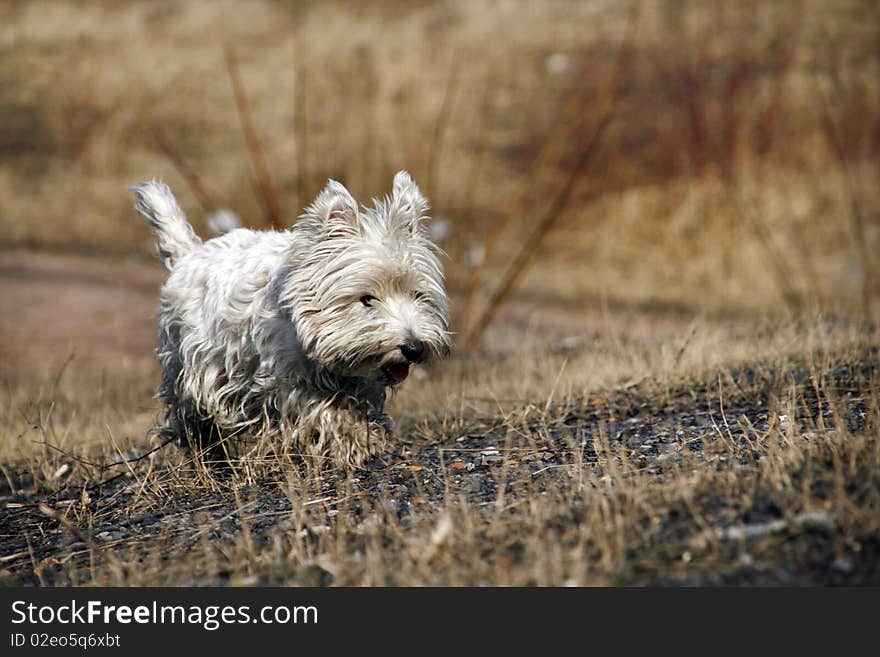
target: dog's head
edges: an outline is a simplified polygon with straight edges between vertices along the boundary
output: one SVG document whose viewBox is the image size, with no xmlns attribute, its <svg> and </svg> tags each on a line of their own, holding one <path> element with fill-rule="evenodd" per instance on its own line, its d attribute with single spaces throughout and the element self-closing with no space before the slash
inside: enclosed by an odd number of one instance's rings
<svg viewBox="0 0 880 657">
<path fill-rule="evenodd" d="M 437 248 L 429 238 L 425 224 L 429 204 L 407 172 L 401 171 L 395 176 L 391 196 L 374 202 L 374 208 L 360 208 L 343 184 L 331 180 L 295 224 L 289 263 L 291 270 L 281 294 L 283 303 L 289 308 L 300 339 L 311 358 L 328 367 L 351 376 L 369 378 L 394 387 L 407 377 L 411 363 L 426 363 L 447 354 L 451 347 L 448 305 Z"/>
</svg>

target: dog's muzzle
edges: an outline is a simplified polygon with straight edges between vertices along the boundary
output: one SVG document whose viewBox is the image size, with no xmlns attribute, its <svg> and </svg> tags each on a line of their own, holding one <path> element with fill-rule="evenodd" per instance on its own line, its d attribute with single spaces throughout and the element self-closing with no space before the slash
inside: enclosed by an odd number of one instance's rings
<svg viewBox="0 0 880 657">
<path fill-rule="evenodd" d="M 382 367 L 383 372 L 390 382 L 399 383 L 406 379 L 409 373 L 409 362 L 403 362 L 401 363 L 393 363 Z"/>
<path fill-rule="evenodd" d="M 389 381 L 396 384 L 401 382 L 408 377 L 410 364 L 423 362 L 425 353 L 425 346 L 423 342 L 419 340 L 413 340 L 402 343 L 398 348 L 405 361 L 394 361 L 387 364 L 382 367 L 383 372 Z"/>
</svg>

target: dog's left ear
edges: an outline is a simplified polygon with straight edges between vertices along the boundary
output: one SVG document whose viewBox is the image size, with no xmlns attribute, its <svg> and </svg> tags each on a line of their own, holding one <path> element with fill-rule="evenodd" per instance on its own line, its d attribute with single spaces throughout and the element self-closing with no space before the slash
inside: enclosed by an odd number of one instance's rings
<svg viewBox="0 0 880 657">
<path fill-rule="evenodd" d="M 401 170 L 394 176 L 392 195 L 389 211 L 389 221 L 396 223 L 407 228 L 412 235 L 418 231 L 430 207 L 428 202 L 407 171 Z"/>
<path fill-rule="evenodd" d="M 329 180 L 325 188 L 305 210 L 297 222 L 296 228 L 300 230 L 310 230 L 323 237 L 349 234 L 358 230 L 358 216 L 357 203 L 345 186 L 335 180 Z"/>
</svg>

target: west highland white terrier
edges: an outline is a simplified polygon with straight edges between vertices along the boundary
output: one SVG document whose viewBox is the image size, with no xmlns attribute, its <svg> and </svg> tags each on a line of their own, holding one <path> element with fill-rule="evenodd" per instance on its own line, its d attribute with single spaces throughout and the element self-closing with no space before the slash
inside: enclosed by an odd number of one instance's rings
<svg viewBox="0 0 880 657">
<path fill-rule="evenodd" d="M 430 240 L 425 224 L 428 203 L 407 171 L 394 176 L 392 195 L 361 209 L 344 185 L 331 180 L 289 231 L 258 231 L 239 228 L 204 242 L 196 235 L 167 185 L 153 180 L 132 186 L 136 208 L 156 232 L 158 252 L 170 274 L 162 288 L 158 320 L 158 357 L 164 372 L 156 395 L 167 405 L 166 423 L 159 433 L 203 446 L 243 432 L 278 440 L 283 448 L 313 459 L 356 467 L 389 449 L 394 425 L 384 411 L 387 388 L 394 389 L 407 378 L 411 364 L 428 363 L 447 354 L 451 347 L 448 305 L 437 248 Z"/>
</svg>

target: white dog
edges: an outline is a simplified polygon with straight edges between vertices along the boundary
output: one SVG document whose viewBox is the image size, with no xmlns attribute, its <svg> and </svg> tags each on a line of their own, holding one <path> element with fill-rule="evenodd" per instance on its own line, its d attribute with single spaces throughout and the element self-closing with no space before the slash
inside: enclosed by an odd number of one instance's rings
<svg viewBox="0 0 880 657">
<path fill-rule="evenodd" d="M 206 445 L 243 431 L 279 440 L 283 446 L 303 455 L 356 467 L 388 449 L 394 423 L 384 412 L 386 389 L 398 386 L 408 376 L 410 364 L 429 362 L 450 352 L 448 305 L 438 253 L 424 227 L 428 203 L 407 172 L 401 171 L 394 178 L 392 196 L 361 210 L 344 185 L 331 180 L 290 230 L 281 232 L 238 229 L 205 242 L 198 238 L 167 186 L 154 180 L 133 185 L 136 209 L 156 231 L 158 252 L 170 274 L 162 289 L 158 321 L 158 357 L 164 370 L 157 394 L 168 407 L 163 434 Z"/>
</svg>

